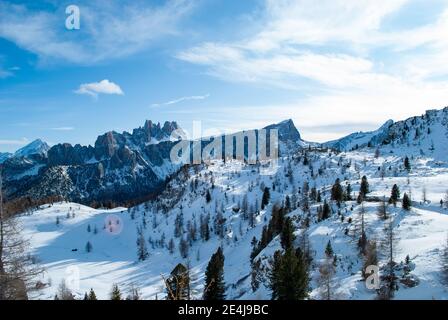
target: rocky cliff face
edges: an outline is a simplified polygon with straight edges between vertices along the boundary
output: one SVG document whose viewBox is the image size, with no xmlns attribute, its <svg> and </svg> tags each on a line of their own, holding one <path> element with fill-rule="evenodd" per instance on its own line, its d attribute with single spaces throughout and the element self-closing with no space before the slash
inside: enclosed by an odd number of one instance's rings
<svg viewBox="0 0 448 320">
<path fill-rule="evenodd" d="M 167 176 L 175 171 L 178 167 L 169 163 L 169 154 L 172 146 L 175 142 L 171 140 L 171 133 L 179 128 L 176 122 L 166 122 L 163 126 L 147 120 L 143 127 L 134 129 L 132 133 L 125 132 L 121 133 L 109 132 L 99 136 L 93 146 L 72 145 L 67 143 L 58 144 L 50 148 L 39 139 L 12 155 L 5 156 L 2 165 L 4 176 L 7 197 L 11 199 L 27 196 L 34 198 L 40 198 L 52 195 L 58 195 L 70 200 L 84 202 L 99 201 L 109 201 L 119 202 L 146 197 L 155 192 L 163 185 Z"/>
<path fill-rule="evenodd" d="M 115 203 L 121 203 L 132 200 L 147 198 L 151 195 L 156 194 L 163 188 L 167 178 L 180 168 L 180 164 L 175 164 L 170 161 L 170 153 L 176 141 L 171 137 L 174 130 L 181 130 L 176 122 L 166 122 L 162 125 L 148 120 L 142 127 L 134 129 L 131 133 L 127 132 L 119 133 L 112 131 L 99 136 L 93 146 L 72 145 L 67 143 L 58 144 L 50 148 L 40 140 L 22 148 L 20 153 L 8 157 L 2 164 L 6 189 L 6 194 L 9 199 L 24 197 L 29 197 L 36 199 L 57 195 L 72 201 L 88 203 L 95 201 L 100 202 L 111 201 Z M 284 149 L 300 147 L 304 143 L 301 138 L 291 119 L 280 123 L 266 127 L 267 131 L 277 129 L 279 133 L 280 147 Z M 203 141 L 202 146 L 206 146 L 210 141 Z"/>
</svg>

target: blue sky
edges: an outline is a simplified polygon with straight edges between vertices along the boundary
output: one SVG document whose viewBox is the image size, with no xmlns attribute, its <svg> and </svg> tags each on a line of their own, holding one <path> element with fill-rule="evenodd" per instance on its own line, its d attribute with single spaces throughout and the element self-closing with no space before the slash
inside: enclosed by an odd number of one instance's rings
<svg viewBox="0 0 448 320">
<path fill-rule="evenodd" d="M 448 1 L 443 0 L 321 0 L 252 0 L 238 1 L 212 0 L 134 1 L 125 3 L 118 1 L 0 1 L 0 152 L 13 151 L 36 138 L 40 138 L 51 144 L 62 142 L 93 144 L 98 135 L 110 130 L 124 131 L 143 125 L 146 118 L 155 121 L 175 120 L 188 131 L 194 121 L 201 121 L 205 134 L 259 127 L 291 117 L 306 140 L 326 141 L 354 131 L 374 129 L 390 118 L 397 120 L 421 113 L 428 108 L 440 108 L 448 104 Z M 66 7 L 72 4 L 80 7 L 80 30 L 65 29 Z"/>
</svg>

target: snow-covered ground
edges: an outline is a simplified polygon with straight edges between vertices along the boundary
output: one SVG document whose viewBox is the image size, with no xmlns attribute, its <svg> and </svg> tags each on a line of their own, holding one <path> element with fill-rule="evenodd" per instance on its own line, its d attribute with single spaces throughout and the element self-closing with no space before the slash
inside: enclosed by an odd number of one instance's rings
<svg viewBox="0 0 448 320">
<path fill-rule="evenodd" d="M 395 261 L 399 264 L 408 254 L 416 268 L 411 273 L 421 281 L 417 286 L 409 289 L 402 285 L 395 295 L 395 299 L 448 299 L 448 292 L 440 281 L 440 259 L 442 247 L 446 242 L 448 227 L 448 210 L 440 207 L 439 201 L 444 198 L 448 188 L 448 166 L 417 155 L 411 158 L 412 169 L 409 173 L 404 169 L 402 156 L 388 152 L 376 158 L 372 149 L 338 154 L 322 151 L 308 152 L 307 157 L 312 167 L 303 164 L 303 155 L 297 155 L 279 160 L 277 173 L 273 175 L 260 175 L 258 166 L 245 165 L 235 161 L 216 161 L 209 165 L 193 168 L 173 179 L 158 201 L 127 209 L 97 210 L 74 203 L 60 203 L 45 205 L 29 214 L 22 215 L 20 219 L 32 244 L 32 252 L 46 269 L 42 281 L 49 285 L 33 298 L 40 299 L 52 299 L 61 280 L 79 279 L 79 285 L 72 281 L 74 291 L 80 298 L 92 287 L 100 299 L 107 299 L 113 283 L 117 283 L 124 292 L 132 284 L 139 287 L 145 299 L 162 299 L 166 296 L 162 275 L 167 276 L 179 261 L 190 265 L 192 276 L 192 291 L 194 299 L 201 299 L 205 267 L 218 246 L 224 247 L 227 299 L 270 299 L 270 290 L 263 284 L 253 293 L 250 283 L 250 258 L 252 237 L 260 238 L 262 229 L 269 221 L 273 205 L 282 203 L 287 195 L 299 202 L 304 181 L 322 191 L 322 199 L 329 199 L 329 190 L 337 177 L 343 186 L 349 182 L 357 196 L 361 176 L 367 175 L 371 191 L 370 196 L 389 197 L 393 184 L 399 185 L 402 196 L 405 192 L 412 195 L 413 207 L 410 212 L 404 211 L 400 205 L 387 207 L 394 222 L 397 241 Z M 361 278 L 362 257 L 358 254 L 357 239 L 353 234 L 360 217 L 360 206 L 354 201 L 347 201 L 342 205 L 339 216 L 336 204 L 332 203 L 333 215 L 328 219 L 318 223 L 315 210 L 323 203 L 311 203 L 311 222 L 308 232 L 313 254 L 311 298 L 318 298 L 317 278 L 319 261 L 323 258 L 326 245 L 329 239 L 338 258 L 335 284 L 337 299 L 375 299 L 375 291 L 367 289 Z M 179 238 L 174 236 L 175 219 L 181 211 L 183 215 L 185 239 L 189 221 L 199 229 L 201 216 L 210 215 L 210 241 L 203 241 L 198 234 L 197 239 L 190 242 L 188 258 L 182 258 L 179 249 Z M 381 241 L 384 237 L 384 221 L 378 218 L 378 202 L 364 202 L 367 237 Z M 137 228 L 142 228 L 148 247 L 149 259 L 139 262 L 137 258 Z M 281 246 L 277 236 L 257 257 L 266 261 Z M 225 237 L 216 235 L 213 221 L 218 211 L 225 217 Z M 255 228 L 250 227 L 241 210 L 247 197 L 248 210 L 257 211 Z M 271 202 L 264 210 L 260 209 L 263 186 L 271 188 Z M 299 207 L 288 214 L 299 218 L 304 214 Z M 166 246 L 172 238 L 175 244 L 174 253 L 170 253 Z M 85 250 L 88 241 L 93 245 L 91 253 Z M 205 195 L 208 189 L 212 200 L 208 204 Z M 380 253 L 380 266 L 385 263 L 385 256 Z M 301 232 L 297 223 L 297 236 Z M 427 201 L 422 201 L 425 192 Z"/>
</svg>

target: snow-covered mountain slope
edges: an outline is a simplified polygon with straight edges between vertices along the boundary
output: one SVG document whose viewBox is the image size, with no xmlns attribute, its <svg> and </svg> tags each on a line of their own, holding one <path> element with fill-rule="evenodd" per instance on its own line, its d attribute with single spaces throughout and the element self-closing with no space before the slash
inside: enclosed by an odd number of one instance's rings
<svg viewBox="0 0 448 320">
<path fill-rule="evenodd" d="M 47 153 L 50 148 L 48 144 L 40 139 L 37 139 L 23 147 L 19 149 L 14 153 L 1 153 L 0 151 L 0 164 L 4 163 L 7 159 L 14 158 L 27 158 L 31 156 L 41 156 L 46 157 Z"/>
<path fill-rule="evenodd" d="M 420 155 L 432 158 L 437 161 L 448 161 L 448 107 L 440 110 L 428 110 L 424 115 L 412 117 L 402 121 L 393 122 L 389 121 L 376 131 L 364 133 L 355 133 L 341 139 L 325 143 L 323 145 L 343 151 L 355 150 L 359 148 L 365 148 L 380 149 L 384 152 L 400 155 L 406 154 L 415 156 Z"/>
<path fill-rule="evenodd" d="M 287 194 L 290 198 L 293 210 L 287 215 L 294 217 L 297 238 L 295 245 L 299 247 L 305 213 L 302 209 L 305 182 L 322 193 L 322 200 L 329 201 L 329 190 L 336 178 L 340 178 L 343 186 L 350 182 L 355 196 L 358 192 L 361 175 L 367 175 L 371 188 L 370 200 L 364 203 L 367 238 L 381 241 L 384 237 L 384 221 L 377 216 L 378 204 L 375 199 L 390 195 L 393 184 L 399 185 L 402 193 L 412 194 L 413 206 L 410 212 L 388 205 L 388 221 L 393 220 L 398 248 L 393 260 L 399 263 L 409 254 L 413 265 L 412 275 L 420 280 L 417 286 L 409 288 L 402 283 L 394 298 L 447 299 L 448 295 L 440 280 L 440 257 L 448 226 L 448 210 L 440 207 L 439 202 L 444 196 L 448 179 L 448 167 L 419 156 L 410 159 L 412 168 L 410 172 L 403 168 L 403 158 L 393 154 L 376 155 L 369 150 L 335 154 L 320 150 L 303 150 L 279 160 L 276 173 L 268 176 L 260 175 L 262 165 L 246 165 L 236 161 L 216 161 L 211 164 L 186 167 L 172 179 L 157 200 L 124 210 L 119 208 L 111 211 L 96 210 L 73 203 L 57 203 L 21 216 L 27 236 L 31 237 L 32 251 L 40 260 L 46 271 L 42 280 L 47 286 L 36 298 L 52 298 L 60 281 L 79 271 L 79 287 L 73 288 L 79 298 L 92 287 L 100 298 L 106 299 L 113 283 L 117 283 L 124 291 L 133 284 L 141 289 L 144 299 L 162 298 L 166 295 L 161 274 L 167 275 L 180 262 L 190 265 L 192 274 L 192 292 L 194 298 L 200 298 L 203 290 L 205 269 L 211 255 L 219 245 L 223 247 L 225 258 L 224 264 L 227 299 L 270 299 L 270 291 L 267 286 L 267 270 L 262 273 L 262 285 L 254 292 L 251 287 L 251 242 L 254 237 L 260 239 L 263 227 L 269 223 L 273 206 L 284 203 Z M 370 299 L 375 297 L 375 291 L 367 289 L 361 279 L 362 259 L 357 248 L 358 233 L 361 206 L 353 201 L 344 202 L 340 209 L 331 201 L 332 215 L 327 220 L 318 221 L 317 208 L 323 204 L 310 199 L 310 225 L 306 232 L 309 236 L 313 261 L 311 268 L 311 298 L 319 298 L 318 268 L 324 255 L 325 246 L 330 239 L 337 258 L 337 271 L 335 280 L 336 294 L 340 299 Z M 281 249 L 278 235 L 256 256 L 265 264 L 275 251 Z M 138 262 L 137 255 L 138 228 L 142 230 L 149 252 L 148 260 Z M 201 239 L 199 230 L 209 216 L 210 240 Z M 271 200 L 265 208 L 261 208 L 262 189 L 270 187 Z M 380 267 L 385 265 L 386 258 L 383 250 L 379 250 Z M 179 250 L 182 240 L 186 245 L 187 254 Z M 178 235 L 175 226 L 181 219 L 183 223 Z M 89 254 L 85 248 L 88 241 L 93 245 Z M 175 247 L 170 254 L 169 243 L 172 238 Z M 254 216 L 254 226 L 247 216 Z M 211 201 L 207 202 L 207 190 Z M 427 201 L 423 203 L 423 193 Z"/>
<path fill-rule="evenodd" d="M 323 145 L 327 147 L 332 148 L 343 151 L 355 150 L 360 147 L 367 146 L 373 140 L 378 141 L 387 136 L 387 131 L 390 126 L 394 124 L 393 120 L 388 120 L 378 129 L 374 131 L 366 132 L 356 132 L 342 138 L 324 143 Z"/>
<path fill-rule="evenodd" d="M 21 148 L 14 153 L 14 157 L 26 157 L 32 155 L 38 154 L 42 155 L 46 155 L 50 147 L 48 144 L 40 139 L 36 139 L 22 148 Z"/>
</svg>

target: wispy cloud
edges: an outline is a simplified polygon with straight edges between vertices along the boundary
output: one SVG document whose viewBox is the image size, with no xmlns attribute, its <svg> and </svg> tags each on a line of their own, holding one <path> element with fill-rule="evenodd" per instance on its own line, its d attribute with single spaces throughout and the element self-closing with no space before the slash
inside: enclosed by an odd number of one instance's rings
<svg viewBox="0 0 448 320">
<path fill-rule="evenodd" d="M 89 95 L 96 98 L 99 94 L 107 94 L 124 95 L 124 93 L 120 87 L 120 86 L 106 79 L 97 82 L 81 84 L 79 88 L 75 92 L 75 93 L 80 94 L 84 94 Z"/>
<path fill-rule="evenodd" d="M 21 138 L 23 139 L 19 139 L 13 140 L 15 139 L 10 140 L 6 139 L 0 139 L 0 145 L 25 145 L 29 143 L 29 140 L 26 138 Z"/>
<path fill-rule="evenodd" d="M 178 34 L 178 26 L 183 17 L 189 13 L 193 7 L 192 0 L 169 0 L 160 5 L 151 4 L 145 1 L 138 1 L 124 4 L 120 1 L 78 1 L 77 4 L 80 8 L 81 20 L 81 29 L 75 31 L 61 30 L 61 17 L 65 18 L 65 6 L 58 6 L 56 11 L 32 10 L 25 5 L 17 5 L 2 1 L 0 5 L 0 37 L 13 42 L 20 47 L 36 54 L 42 59 L 59 59 L 82 64 L 90 64 L 108 59 L 126 56 L 140 51 L 151 46 L 154 42 L 162 37 L 171 36 Z"/>
<path fill-rule="evenodd" d="M 165 102 L 161 103 L 156 103 L 151 105 L 151 107 L 157 107 L 171 105 L 183 102 L 183 101 L 196 100 L 203 100 L 208 98 L 209 96 L 210 98 L 210 94 L 205 94 L 207 95 L 201 95 L 187 96 L 179 98 Z"/>
<path fill-rule="evenodd" d="M 72 131 L 76 129 L 73 127 L 67 126 L 65 127 L 58 127 L 50 128 L 50 130 L 55 131 Z"/>
<path fill-rule="evenodd" d="M 448 4 L 424 22 L 409 21 L 412 17 L 406 16 L 405 6 L 417 4 L 412 0 L 390 0 L 379 5 L 377 0 L 350 1 L 346 0 L 265 0 L 264 11 L 254 13 L 252 21 L 258 21 L 248 30 L 256 30 L 240 39 L 229 41 L 204 42 L 177 53 L 176 58 L 203 68 L 207 74 L 225 81 L 281 88 L 299 92 L 298 98 L 287 105 L 267 106 L 258 106 L 262 117 L 280 120 L 290 117 L 305 125 L 304 130 L 308 139 L 323 141 L 339 137 L 343 131 L 350 133 L 355 127 L 356 122 L 363 123 L 367 120 L 379 125 L 389 118 L 398 119 L 422 112 L 426 109 L 445 106 L 448 99 L 448 68 L 445 62 L 448 55 L 448 41 L 445 33 L 448 28 Z M 257 117 L 256 109 L 243 106 L 237 110 L 239 116 L 245 114 Z M 393 26 L 393 20 L 405 20 L 412 25 L 405 28 Z M 313 125 L 327 126 L 326 133 Z M 347 118 L 354 122 L 351 126 L 347 124 Z M 227 113 L 232 113 L 231 109 L 226 109 Z"/>
</svg>

